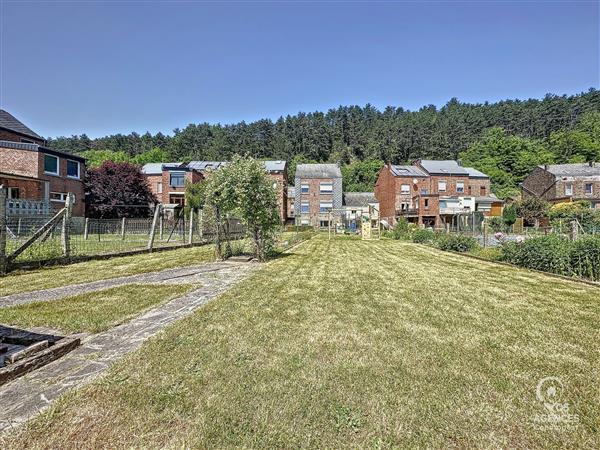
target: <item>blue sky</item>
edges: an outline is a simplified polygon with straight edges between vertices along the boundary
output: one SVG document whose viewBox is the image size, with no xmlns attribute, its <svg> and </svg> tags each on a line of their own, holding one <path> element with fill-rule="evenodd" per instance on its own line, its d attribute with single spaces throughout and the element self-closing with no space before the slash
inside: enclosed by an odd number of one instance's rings
<svg viewBox="0 0 600 450">
<path fill-rule="evenodd" d="M 572 94 L 599 86 L 599 1 L 369 2 L 201 2 L 191 1 L 113 2 L 73 1 L 69 2 L 1 1 L 0 105 L 45 137 L 86 133 L 92 137 L 121 132 L 171 132 L 173 128 L 199 122 L 226 123 L 319 110 L 345 105 L 370 103 L 380 108 L 391 105 L 415 109 L 427 104 L 444 105 L 452 96 L 471 103 L 511 98 L 541 98 L 547 93 Z"/>
</svg>

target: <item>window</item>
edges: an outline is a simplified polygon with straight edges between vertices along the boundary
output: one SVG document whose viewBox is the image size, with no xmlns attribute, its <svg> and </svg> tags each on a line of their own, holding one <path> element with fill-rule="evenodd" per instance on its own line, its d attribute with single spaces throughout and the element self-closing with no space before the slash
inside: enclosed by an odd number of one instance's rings
<svg viewBox="0 0 600 450">
<path fill-rule="evenodd" d="M 184 196 L 180 195 L 171 195 L 169 199 L 169 201 L 171 204 L 175 204 L 181 207 L 185 206 L 185 203 Z"/>
<path fill-rule="evenodd" d="M 401 187 L 401 194 L 409 194 L 410 192 L 410 185 L 408 184 L 402 184 Z"/>
<path fill-rule="evenodd" d="M 58 157 L 51 155 L 46 155 L 48 154 L 44 155 L 44 172 L 47 174 L 58 175 L 59 173 L 59 161 Z"/>
<path fill-rule="evenodd" d="M 321 228 L 325 228 L 329 227 L 329 221 L 327 220 L 321 220 L 320 222 L 320 226 Z"/>
<path fill-rule="evenodd" d="M 481 186 L 480 189 L 480 196 L 486 196 L 486 188 L 485 186 Z"/>
<path fill-rule="evenodd" d="M 429 209 L 429 199 L 424 199 L 424 209 Z"/>
<path fill-rule="evenodd" d="M 157 182 L 156 186 L 156 190 L 158 194 L 162 194 L 163 190 L 162 182 Z"/>
<path fill-rule="evenodd" d="M 573 194 L 573 184 L 571 183 L 566 183 L 565 186 L 565 195 L 568 196 L 572 196 Z"/>
<path fill-rule="evenodd" d="M 441 192 L 445 192 L 446 190 L 446 181 L 438 181 L 438 191 Z"/>
<path fill-rule="evenodd" d="M 585 186 L 585 193 L 588 194 L 593 194 L 593 183 L 586 183 Z"/>
<path fill-rule="evenodd" d="M 50 201 L 59 202 L 66 202 L 67 194 L 67 193 L 50 192 Z M 75 196 L 72 197 L 75 199 Z"/>
<path fill-rule="evenodd" d="M 308 219 L 301 219 L 301 225 L 310 225 L 310 220 Z"/>
<path fill-rule="evenodd" d="M 468 194 L 471 195 L 472 193 L 472 187 L 470 184 L 468 187 Z"/>
<path fill-rule="evenodd" d="M 17 187 L 10 187 L 7 189 L 7 193 L 8 199 L 18 199 L 19 197 L 19 188 Z"/>
<path fill-rule="evenodd" d="M 175 187 L 183 187 L 185 183 L 185 173 L 181 172 L 172 172 L 174 173 L 170 173 L 170 186 Z"/>
<path fill-rule="evenodd" d="M 309 213 L 309 202 L 301 202 L 301 213 L 305 214 Z"/>
<path fill-rule="evenodd" d="M 330 212 L 333 207 L 333 206 L 332 202 L 320 202 L 320 206 L 319 211 L 321 213 L 326 213 Z"/>
<path fill-rule="evenodd" d="M 462 181 L 457 181 L 456 186 L 456 192 L 459 193 L 463 193 L 464 191 L 464 182 Z"/>
<path fill-rule="evenodd" d="M 320 185 L 320 193 L 323 194 L 331 194 L 333 191 L 333 183 L 331 182 L 321 182 Z"/>
<path fill-rule="evenodd" d="M 445 201 L 440 201 L 439 204 L 440 209 L 444 209 L 447 208 L 447 202 Z"/>
<path fill-rule="evenodd" d="M 308 194 L 309 192 L 309 185 L 307 184 L 302 184 L 301 187 L 301 193 L 304 194 Z"/>
<path fill-rule="evenodd" d="M 67 177 L 79 179 L 80 177 L 80 167 L 79 162 L 72 160 L 67 160 Z"/>
</svg>

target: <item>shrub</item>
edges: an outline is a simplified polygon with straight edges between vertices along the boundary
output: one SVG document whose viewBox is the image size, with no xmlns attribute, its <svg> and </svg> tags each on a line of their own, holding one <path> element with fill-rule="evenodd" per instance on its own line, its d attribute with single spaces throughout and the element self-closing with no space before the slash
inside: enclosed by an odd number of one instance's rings
<svg viewBox="0 0 600 450">
<path fill-rule="evenodd" d="M 470 236 L 462 235 L 449 235 L 443 235 L 439 237 L 436 243 L 438 248 L 445 251 L 466 252 L 472 251 L 478 247 L 476 239 Z"/>
<path fill-rule="evenodd" d="M 593 280 L 600 281 L 600 236 L 588 236 L 580 239 L 572 244 L 570 254 L 570 263 L 572 272 L 577 276 Z"/>
<path fill-rule="evenodd" d="M 412 236 L 416 229 L 415 225 L 410 223 L 404 218 L 400 218 L 396 223 L 393 230 L 387 233 L 386 236 L 398 240 L 411 240 Z"/>
<path fill-rule="evenodd" d="M 516 221 L 517 217 L 517 209 L 515 203 L 508 205 L 504 208 L 502 216 L 505 224 L 509 227 L 513 225 Z"/>
<path fill-rule="evenodd" d="M 511 242 L 503 244 L 502 249 L 502 260 L 514 264 L 524 267 L 563 275 L 572 275 L 570 259 L 571 242 L 564 238 L 552 235 L 528 239 L 521 243 Z"/>
<path fill-rule="evenodd" d="M 494 232 L 505 232 L 508 230 L 508 226 L 505 221 L 503 217 L 497 216 L 493 217 L 489 217 L 491 218 L 487 219 L 487 223 L 490 229 Z"/>
<path fill-rule="evenodd" d="M 414 232 L 411 240 L 415 243 L 428 244 L 433 243 L 436 239 L 436 234 L 433 230 L 427 229 L 419 229 Z"/>
</svg>

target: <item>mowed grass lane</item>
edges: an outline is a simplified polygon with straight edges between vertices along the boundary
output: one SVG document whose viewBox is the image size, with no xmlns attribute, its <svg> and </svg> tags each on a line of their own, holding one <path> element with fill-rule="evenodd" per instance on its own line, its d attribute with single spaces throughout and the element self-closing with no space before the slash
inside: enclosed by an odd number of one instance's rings
<svg viewBox="0 0 600 450">
<path fill-rule="evenodd" d="M 417 246 L 390 241 L 327 240 L 320 236 L 294 249 L 293 254 L 277 259 L 187 319 L 175 324 L 117 365 L 101 381 L 64 397 L 50 410 L 9 438 L 4 447 L 29 448 L 62 448 L 79 446 L 142 447 L 340 447 L 369 448 L 426 446 L 437 447 L 599 447 L 598 343 L 600 339 L 600 289 Z M 533 419 L 546 411 L 534 394 L 540 378 L 558 375 L 567 388 L 562 399 L 580 419 L 578 425 L 547 431 L 536 429 Z"/>
<path fill-rule="evenodd" d="M 179 249 L 152 253 L 118 257 L 108 259 L 87 261 L 65 266 L 55 266 L 33 270 L 24 270 L 12 272 L 5 276 L 0 278 L 0 297 L 14 294 L 89 282 L 187 266 L 214 261 L 214 245 Z"/>
</svg>

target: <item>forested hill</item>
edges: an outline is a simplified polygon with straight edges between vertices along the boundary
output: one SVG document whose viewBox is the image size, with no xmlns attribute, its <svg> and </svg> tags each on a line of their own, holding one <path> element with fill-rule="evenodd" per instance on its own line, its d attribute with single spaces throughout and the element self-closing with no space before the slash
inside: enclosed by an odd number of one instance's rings
<svg viewBox="0 0 600 450">
<path fill-rule="evenodd" d="M 419 158 L 440 159 L 457 159 L 461 153 L 489 138 L 489 128 L 501 127 L 505 139 L 516 137 L 543 145 L 544 149 L 553 152 L 552 160 L 580 159 L 581 156 L 550 142 L 554 133 L 576 130 L 591 112 L 600 112 L 600 91 L 592 89 L 585 93 L 569 96 L 548 95 L 542 99 L 508 100 L 495 103 L 470 104 L 451 99 L 444 107 L 426 106 L 416 111 L 409 111 L 399 107 L 388 107 L 381 111 L 372 106 L 341 106 L 326 112 L 300 113 L 279 118 L 276 122 L 266 119 L 250 123 L 242 122 L 230 125 L 191 124 L 184 128 L 174 130 L 173 136 L 132 133 L 128 135 L 117 134 L 92 140 L 85 135 L 49 139 L 49 146 L 78 153 L 91 150 L 104 151 L 86 153 L 92 160 L 110 156 L 112 152 L 122 152 L 114 158 L 142 158 L 140 162 L 167 157 L 172 160 L 227 160 L 236 152 L 245 152 L 259 158 L 285 159 L 289 161 L 333 161 L 346 165 L 352 162 L 368 160 L 403 162 Z M 355 180 L 360 186 L 347 186 L 352 189 L 369 187 L 370 180 Z M 478 166 L 475 154 L 471 151 L 467 156 L 469 163 Z M 527 166 L 537 162 L 539 158 L 548 159 L 548 154 L 534 156 Z M 519 180 L 512 179 L 503 181 L 508 189 Z M 600 147 L 597 154 L 600 160 Z"/>
</svg>

